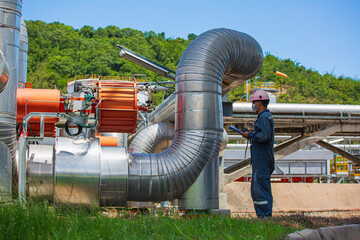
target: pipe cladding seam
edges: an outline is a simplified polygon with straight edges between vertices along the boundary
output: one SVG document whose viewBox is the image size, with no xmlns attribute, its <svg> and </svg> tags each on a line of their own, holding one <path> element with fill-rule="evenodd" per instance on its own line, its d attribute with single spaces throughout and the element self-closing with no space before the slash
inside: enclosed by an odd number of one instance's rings
<svg viewBox="0 0 360 240">
<path fill-rule="evenodd" d="M 198 36 L 185 50 L 178 65 L 175 90 L 176 97 L 175 122 L 175 137 L 173 143 L 165 151 L 158 153 L 129 153 L 129 168 L 128 201 L 161 201 L 179 198 L 195 181 L 208 162 L 219 153 L 222 140 L 223 126 L 222 117 L 221 92 L 222 78 L 228 76 L 232 79 L 237 79 L 238 82 L 243 82 L 252 77 L 260 70 L 263 59 L 261 47 L 253 38 L 244 33 L 222 28 L 208 31 Z"/>
</svg>

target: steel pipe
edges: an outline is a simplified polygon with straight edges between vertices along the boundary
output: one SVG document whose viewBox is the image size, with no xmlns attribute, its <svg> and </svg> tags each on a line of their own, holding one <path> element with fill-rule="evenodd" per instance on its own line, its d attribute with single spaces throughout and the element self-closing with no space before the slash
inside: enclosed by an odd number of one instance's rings
<svg viewBox="0 0 360 240">
<path fill-rule="evenodd" d="M 9 151 L 10 155 L 6 154 L 7 158 L 0 158 L 0 167 L 6 166 L 8 161 L 12 161 L 12 185 L 17 185 L 17 175 L 15 167 L 16 149 L 16 100 L 17 78 L 17 71 L 19 50 L 20 26 L 21 20 L 22 0 L 5 0 L 0 2 L 0 51 L 3 53 L 4 57 L 0 57 L 1 58 L 0 62 L 4 63 L 6 58 L 9 68 L 9 75 L 7 76 L 2 73 L 0 77 L 0 101 L 0 142 L 7 146 L 7 151 Z M 6 192 L 9 197 L 12 190 L 5 186 L 0 181 L 0 192 Z M 0 178 L 6 178 L 9 176 L 0 176 Z"/>
<path fill-rule="evenodd" d="M 10 68 L 1 50 L 0 52 L 0 93 L 5 89 L 8 83 L 10 76 Z"/>
<path fill-rule="evenodd" d="M 178 67 L 176 80 L 175 137 L 170 147 L 163 152 L 154 154 L 136 153 L 129 153 L 129 178 L 128 201 L 161 201 L 175 199 L 181 196 L 194 182 L 209 161 L 219 154 L 223 129 L 222 124 L 221 88 L 223 76 L 228 76 L 240 82 L 253 77 L 260 69 L 262 62 L 262 51 L 258 43 L 251 37 L 243 33 L 227 29 L 214 29 L 200 35 L 187 47 L 182 56 Z"/>
<path fill-rule="evenodd" d="M 21 21 L 20 38 L 19 53 L 19 57 L 18 76 L 18 88 L 22 88 L 24 87 L 26 82 L 27 82 L 27 68 L 28 48 L 28 37 L 26 25 L 24 20 L 22 16 Z"/>
<path fill-rule="evenodd" d="M 139 124 L 137 128 L 137 132 L 141 131 L 150 125 L 159 123 L 164 122 L 174 122 L 175 114 L 175 94 L 172 94 L 164 101 L 158 106 L 156 108 L 154 111 L 148 114 L 146 122 L 144 121 L 143 121 Z"/>
<path fill-rule="evenodd" d="M 360 106 L 356 105 L 347 105 L 325 104 L 304 104 L 282 103 L 276 103 L 274 104 L 269 104 L 268 107 L 272 114 L 292 114 L 315 115 L 315 114 L 322 115 L 334 115 L 336 114 L 340 116 L 349 115 L 360 115 Z M 237 103 L 233 103 L 233 113 L 253 113 L 251 106 L 251 103 L 239 103 L 235 102 Z"/>
<path fill-rule="evenodd" d="M 121 49 L 119 55 L 124 58 L 135 63 L 148 69 L 165 77 L 175 80 L 175 75 L 172 73 L 176 73 L 174 71 L 153 61 L 130 50 L 120 45 L 116 45 Z"/>
<path fill-rule="evenodd" d="M 129 147 L 129 153 L 157 153 L 161 152 L 165 150 L 169 147 L 173 140 L 174 136 L 174 124 L 170 122 L 165 122 L 163 123 L 158 123 L 150 126 L 146 128 L 137 135 L 131 143 Z"/>
</svg>

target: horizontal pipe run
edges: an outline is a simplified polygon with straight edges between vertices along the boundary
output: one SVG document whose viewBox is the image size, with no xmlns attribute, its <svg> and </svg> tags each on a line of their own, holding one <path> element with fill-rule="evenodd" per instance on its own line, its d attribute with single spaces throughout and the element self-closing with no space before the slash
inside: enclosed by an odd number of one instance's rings
<svg viewBox="0 0 360 240">
<path fill-rule="evenodd" d="M 241 135 L 228 135 L 228 140 L 246 140 L 246 138 L 245 138 Z M 277 140 L 287 140 L 293 137 L 291 136 L 274 136 L 274 139 Z"/>
<path fill-rule="evenodd" d="M 303 104 L 281 103 L 276 103 L 274 104 L 268 104 L 268 108 L 273 115 L 280 114 L 291 114 L 316 115 L 314 114 L 327 116 L 332 115 L 338 114 L 337 115 L 345 117 L 344 115 L 352 114 L 356 115 L 360 115 L 360 105 L 347 105 L 325 104 Z M 237 103 L 233 103 L 233 113 L 253 113 L 251 106 L 251 103 L 239 103 L 235 102 Z"/>
</svg>

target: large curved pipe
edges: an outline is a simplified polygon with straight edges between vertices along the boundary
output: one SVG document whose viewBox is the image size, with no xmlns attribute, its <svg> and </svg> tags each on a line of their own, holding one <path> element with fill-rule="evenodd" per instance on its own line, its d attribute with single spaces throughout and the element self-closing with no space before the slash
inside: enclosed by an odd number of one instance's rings
<svg viewBox="0 0 360 240">
<path fill-rule="evenodd" d="M 163 151 L 168 148 L 171 144 L 173 140 L 174 136 L 174 124 L 171 122 L 160 122 L 162 123 L 157 123 L 149 126 L 142 131 L 138 133 L 131 143 L 128 151 L 132 153 L 158 153 Z M 220 151 L 222 151 L 226 148 L 228 141 L 228 135 L 225 129 L 223 130 L 222 141 Z"/>
<path fill-rule="evenodd" d="M 176 95 L 172 94 L 151 113 L 148 116 L 148 124 L 150 125 L 162 122 L 169 121 L 174 121 L 175 113 L 175 96 Z M 239 74 L 228 73 L 223 76 L 222 87 L 221 91 L 223 96 L 228 92 L 234 88 L 235 88 L 253 76 L 245 74 L 240 76 Z M 258 44 L 256 41 L 256 44 L 245 47 L 248 49 L 241 49 L 244 51 L 261 51 L 257 53 L 262 55 L 261 49 L 257 48 Z M 254 58 L 251 64 L 255 64 L 257 66 L 251 65 L 251 67 L 257 67 L 261 68 L 262 62 L 260 62 L 255 59 Z M 146 128 L 146 125 L 143 121 L 137 128 L 138 132 Z M 138 63 L 142 66 L 144 65 Z M 119 55 L 123 56 L 122 54 Z"/>
<path fill-rule="evenodd" d="M 223 128 L 221 98 L 221 88 L 223 78 L 230 78 L 238 82 L 243 82 L 252 77 L 258 72 L 262 64 L 262 51 L 260 46 L 250 35 L 227 29 L 215 29 L 206 32 L 197 37 L 187 48 L 182 55 L 177 71 L 176 84 L 175 137 L 171 146 L 161 153 L 150 154 L 142 153 L 129 153 L 129 164 L 128 201 L 161 201 L 179 198 L 194 182 L 208 162 L 218 154 L 221 146 Z"/>
</svg>

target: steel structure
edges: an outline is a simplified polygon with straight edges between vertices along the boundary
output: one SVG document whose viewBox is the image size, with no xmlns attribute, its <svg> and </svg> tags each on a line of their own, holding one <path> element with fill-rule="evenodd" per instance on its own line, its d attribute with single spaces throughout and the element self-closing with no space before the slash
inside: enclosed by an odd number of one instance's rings
<svg viewBox="0 0 360 240">
<path fill-rule="evenodd" d="M 274 147 L 275 156 L 275 160 L 281 159 L 295 152 L 313 144 L 317 144 L 324 148 L 347 158 L 356 164 L 360 164 L 360 159 L 347 151 L 335 146 L 323 140 L 330 136 L 357 136 L 360 132 L 359 123 L 360 125 L 360 108 L 356 105 L 334 105 L 328 104 L 324 105 L 318 104 L 270 104 L 269 108 L 273 115 L 275 124 L 275 134 L 278 136 L 285 135 L 288 139 Z M 250 103 L 233 103 L 234 114 L 233 117 L 224 117 L 224 123 L 226 130 L 230 125 L 234 125 L 241 129 L 246 128 L 251 129 L 256 117 L 252 111 Z M 251 172 L 250 157 L 225 169 L 224 183 L 227 184 L 248 174 Z"/>
</svg>

